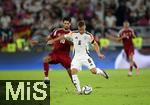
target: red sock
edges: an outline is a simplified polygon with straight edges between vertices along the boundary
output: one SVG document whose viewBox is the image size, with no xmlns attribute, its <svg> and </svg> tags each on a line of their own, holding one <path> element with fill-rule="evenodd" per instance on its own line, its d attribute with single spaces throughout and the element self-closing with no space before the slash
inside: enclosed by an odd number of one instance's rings
<svg viewBox="0 0 150 105">
<path fill-rule="evenodd" d="M 135 64 L 133 64 L 136 69 L 137 69 L 137 66 L 135 62 L 133 63 Z"/>
<path fill-rule="evenodd" d="M 133 66 L 130 66 L 130 70 L 132 73 Z"/>
<path fill-rule="evenodd" d="M 49 63 L 43 63 L 44 69 L 45 78 L 46 77 L 48 77 L 49 67 Z"/>
</svg>

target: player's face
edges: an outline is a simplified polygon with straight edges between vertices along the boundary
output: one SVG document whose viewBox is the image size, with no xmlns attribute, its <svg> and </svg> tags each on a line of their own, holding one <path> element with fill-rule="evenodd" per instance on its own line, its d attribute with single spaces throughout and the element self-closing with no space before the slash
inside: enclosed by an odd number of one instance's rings
<svg viewBox="0 0 150 105">
<path fill-rule="evenodd" d="M 64 28 L 66 29 L 70 29 L 71 23 L 68 21 L 64 20 L 63 23 Z"/>
<path fill-rule="evenodd" d="M 78 29 L 81 34 L 85 32 L 85 28 L 87 27 L 83 26 L 82 27 L 78 27 Z"/>
<path fill-rule="evenodd" d="M 124 22 L 123 24 L 124 28 L 128 28 L 129 26 L 129 22 Z"/>
</svg>

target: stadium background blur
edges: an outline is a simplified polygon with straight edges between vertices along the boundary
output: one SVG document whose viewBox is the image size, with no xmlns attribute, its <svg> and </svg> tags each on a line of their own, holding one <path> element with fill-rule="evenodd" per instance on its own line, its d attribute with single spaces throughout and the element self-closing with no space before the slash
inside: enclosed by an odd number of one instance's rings
<svg viewBox="0 0 150 105">
<path fill-rule="evenodd" d="M 121 27 L 124 20 L 129 20 L 130 24 L 135 30 L 135 32 L 138 37 L 134 42 L 137 49 L 143 54 L 147 56 L 150 55 L 150 34 L 149 36 L 150 30 L 150 0 L 77 0 L 79 1 L 73 0 L 0 0 L 0 70 L 9 69 L 42 69 L 42 57 L 51 49 L 42 45 L 34 46 L 34 47 L 29 44 L 29 39 L 35 39 L 39 40 L 43 37 L 45 37 L 55 28 L 61 26 L 61 21 L 63 17 L 70 16 L 72 20 L 72 29 L 77 29 L 76 24 L 78 19 L 85 19 L 87 27 L 87 30 L 93 34 L 97 42 L 102 45 L 103 52 L 106 56 L 106 60 L 100 62 L 102 63 L 100 64 L 95 54 L 92 54 L 96 60 L 96 64 L 104 68 L 114 68 L 114 62 L 120 51 L 123 48 L 121 43 L 117 43 L 110 41 L 106 38 L 107 33 L 112 32 L 117 33 Z M 61 69 L 58 65 L 53 67 L 56 69 Z M 28 67 L 24 65 L 29 65 Z M 9 63 L 9 66 L 6 65 Z M 7 59 L 12 58 L 9 60 Z"/>
<path fill-rule="evenodd" d="M 62 66 L 58 65 L 51 65 L 50 68 L 55 70 L 50 73 L 49 77 L 51 81 L 51 95 L 50 99 L 51 105 L 150 105 L 149 96 L 150 98 L 150 83 L 149 85 L 150 77 L 150 8 L 150 0 L 0 0 L 0 80 L 43 80 L 43 73 L 42 60 L 45 55 L 52 49 L 44 45 L 31 46 L 29 43 L 29 39 L 36 39 L 38 40 L 46 36 L 56 27 L 61 27 L 61 19 L 66 16 L 70 16 L 72 19 L 72 29 L 76 29 L 76 23 L 78 19 L 84 18 L 87 26 L 87 30 L 93 34 L 96 40 L 102 47 L 102 51 L 105 55 L 107 57 L 103 60 L 98 59 L 97 55 L 92 51 L 90 52 L 93 59 L 98 68 L 104 68 L 109 73 L 110 77 L 108 81 L 93 75 L 87 70 L 85 70 L 79 73 L 79 77 L 81 77 L 81 87 L 88 84 L 93 87 L 93 93 L 87 96 L 82 95 L 80 96 L 75 94 L 74 87 L 71 83 L 66 71 L 62 70 Z M 139 76 L 135 76 L 135 70 L 133 71 L 133 75 L 130 79 L 127 75 L 127 71 L 121 69 L 126 65 L 129 67 L 127 64 L 126 58 L 122 52 L 123 47 L 121 43 L 116 43 L 107 39 L 106 36 L 109 32 L 116 34 L 122 26 L 123 20 L 129 20 L 131 26 L 135 31 L 137 38 L 133 40 L 136 48 L 135 55 L 137 59 L 137 64 L 143 66 Z M 116 70 L 116 65 L 122 67 Z M 1 100 L 0 101 L 0 105 L 1 105 Z M 0 98 L 1 99 L 1 93 Z"/>
</svg>

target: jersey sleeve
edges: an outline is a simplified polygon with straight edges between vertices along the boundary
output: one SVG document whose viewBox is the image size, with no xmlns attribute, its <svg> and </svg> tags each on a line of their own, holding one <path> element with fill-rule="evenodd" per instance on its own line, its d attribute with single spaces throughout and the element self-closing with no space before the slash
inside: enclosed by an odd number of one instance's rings
<svg viewBox="0 0 150 105">
<path fill-rule="evenodd" d="M 122 31 L 124 30 L 120 30 L 117 36 L 120 37 L 121 37 Z"/>
<path fill-rule="evenodd" d="M 54 31 L 50 33 L 50 37 L 53 38 L 55 38 L 57 34 L 57 30 L 54 30 Z"/>
<path fill-rule="evenodd" d="M 91 43 L 93 43 L 94 39 L 93 35 L 91 34 L 90 33 L 87 37 L 87 41 Z"/>
<path fill-rule="evenodd" d="M 73 39 L 73 32 L 71 32 L 69 33 L 64 35 L 65 38 L 69 39 Z"/>
</svg>

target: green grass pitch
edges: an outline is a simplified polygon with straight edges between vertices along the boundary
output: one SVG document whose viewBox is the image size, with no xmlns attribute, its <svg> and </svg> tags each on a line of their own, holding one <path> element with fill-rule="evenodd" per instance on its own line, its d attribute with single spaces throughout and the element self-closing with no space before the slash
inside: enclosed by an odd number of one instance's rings
<svg viewBox="0 0 150 105">
<path fill-rule="evenodd" d="M 75 92 L 74 86 L 72 84 L 68 76 L 66 71 L 62 70 L 57 71 L 53 71 L 49 73 L 49 77 L 51 81 L 51 105 L 150 105 L 150 70 L 146 69 L 145 70 L 141 70 L 141 74 L 138 76 L 135 75 L 135 71 L 133 72 L 133 76 L 128 78 L 127 74 L 127 70 L 107 70 L 110 76 L 110 80 L 107 80 L 101 76 L 91 74 L 89 70 L 82 71 L 78 73 L 81 84 L 81 86 L 85 85 L 89 85 L 93 87 L 93 92 L 89 95 L 77 95 Z M 27 70 L 29 71 L 0 71 L 0 80 L 39 80 L 43 79 L 43 74 L 42 70 L 35 71 L 31 71 Z"/>
</svg>

